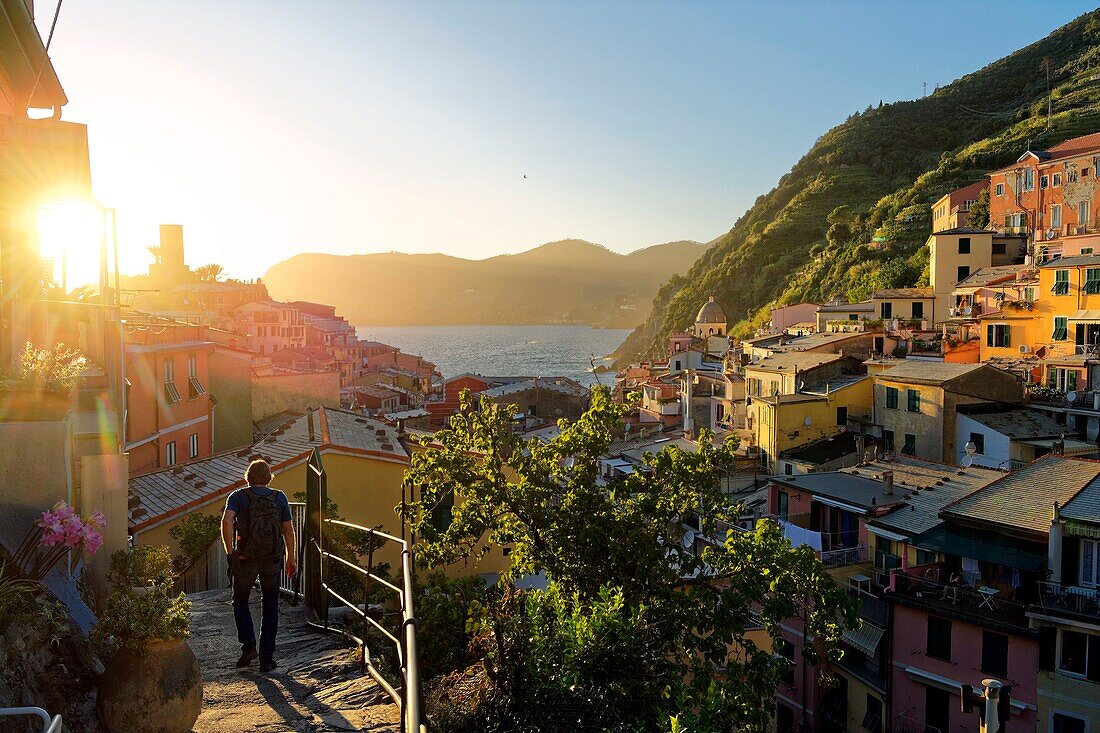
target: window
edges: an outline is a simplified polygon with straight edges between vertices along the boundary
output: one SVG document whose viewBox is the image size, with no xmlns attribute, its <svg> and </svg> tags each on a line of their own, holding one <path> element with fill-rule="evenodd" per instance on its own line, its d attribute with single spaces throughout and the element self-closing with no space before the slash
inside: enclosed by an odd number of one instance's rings
<svg viewBox="0 0 1100 733">
<path fill-rule="evenodd" d="M 1051 733 L 1086 733 L 1087 729 L 1086 721 L 1080 718 L 1061 713 L 1052 713 L 1051 724 Z"/>
<path fill-rule="evenodd" d="M 1059 173 L 1054 173 L 1052 176 L 1052 186 L 1055 187 L 1061 186 L 1062 180 L 1062 175 Z"/>
<path fill-rule="evenodd" d="M 206 393 L 205 389 L 198 378 L 197 359 L 196 355 L 188 355 L 188 385 L 189 399 L 194 399 Z"/>
<path fill-rule="evenodd" d="M 919 390 L 911 389 L 907 389 L 907 412 L 920 412 L 920 394 Z"/>
<path fill-rule="evenodd" d="M 848 408 L 845 406 L 838 406 L 836 409 L 836 424 L 839 426 L 846 426 L 848 421 Z"/>
<path fill-rule="evenodd" d="M 1077 207 L 1078 223 L 1081 226 L 1088 226 L 1090 208 L 1088 199 L 1080 202 Z"/>
<path fill-rule="evenodd" d="M 779 517 L 785 521 L 788 519 L 789 513 L 789 493 L 781 490 L 777 492 L 777 513 Z"/>
<path fill-rule="evenodd" d="M 927 633 L 926 652 L 928 656 L 947 661 L 951 660 L 951 620 L 929 615 L 927 619 Z"/>
<path fill-rule="evenodd" d="M 1061 212 L 1062 208 L 1060 204 L 1051 205 L 1051 229 L 1060 228 L 1062 224 Z"/>
<path fill-rule="evenodd" d="M 1100 293 L 1100 268 L 1090 268 L 1086 270 L 1086 277 L 1084 287 L 1084 292 L 1087 294 L 1095 294 Z"/>
<path fill-rule="evenodd" d="M 442 533 L 447 531 L 451 524 L 453 516 L 454 496 L 453 490 L 442 496 L 431 510 L 431 522 L 433 529 L 437 532 Z"/>
<path fill-rule="evenodd" d="M 918 548 L 916 552 L 916 563 L 918 566 L 932 564 L 937 562 L 937 557 L 935 552 L 921 549 Z"/>
<path fill-rule="evenodd" d="M 1082 167 L 1081 172 L 1081 177 L 1087 177 L 1089 174 L 1089 168 L 1087 167 Z"/>
<path fill-rule="evenodd" d="M 904 455 L 915 455 L 916 450 L 915 445 L 916 438 L 915 434 L 906 433 L 903 446 L 901 452 Z"/>
<path fill-rule="evenodd" d="M 783 462 L 783 471 L 784 475 L 793 475 L 794 471 L 793 464 L 787 462 Z"/>
<path fill-rule="evenodd" d="M 882 702 L 876 697 L 870 694 L 866 694 L 866 710 L 864 718 L 861 725 L 862 729 L 874 733 L 879 733 L 882 729 L 881 725 L 882 713 Z"/>
<path fill-rule="evenodd" d="M 164 394 L 165 404 L 170 406 L 180 401 L 181 397 L 174 383 L 174 360 L 171 358 L 166 358 L 164 365 Z"/>
<path fill-rule="evenodd" d="M 1068 317 L 1060 316 L 1056 316 L 1054 319 L 1054 330 L 1052 334 L 1052 340 L 1059 341 L 1068 339 Z"/>
<path fill-rule="evenodd" d="M 1006 243 L 1002 242 L 992 242 L 992 254 L 996 254 L 1003 255 L 1007 253 L 1007 247 Z"/>
<path fill-rule="evenodd" d="M 1045 175 L 1040 177 L 1039 184 L 1040 189 L 1044 189 L 1048 188 L 1048 182 L 1049 184 L 1048 176 Z"/>
<path fill-rule="evenodd" d="M 1024 169 L 1022 179 L 1022 191 L 1030 191 L 1035 189 L 1035 170 L 1028 168 L 1030 169 Z"/>
<path fill-rule="evenodd" d="M 1022 291 L 1023 295 L 1023 300 L 1030 302 L 1035 302 L 1036 298 L 1036 288 L 1030 286 L 1028 287 L 1024 287 Z"/>
<path fill-rule="evenodd" d="M 1021 228 L 1025 226 L 1025 213 L 1014 213 L 1012 214 L 1006 214 L 1004 219 L 1006 228 Z"/>
<path fill-rule="evenodd" d="M 1094 248 L 1092 247 L 1084 247 L 1082 248 L 1081 249 L 1081 255 L 1089 255 L 1093 254 Z"/>
<path fill-rule="evenodd" d="M 1003 677 L 1008 676 L 1008 636 L 990 631 L 983 631 L 982 640 L 982 648 L 981 671 L 987 673 Z"/>
<path fill-rule="evenodd" d="M 925 723 L 928 728 L 945 732 L 951 730 L 950 717 L 950 711 L 959 704 L 953 700 L 952 694 L 942 689 L 930 686 L 925 686 Z"/>
<path fill-rule="evenodd" d="M 1003 183 L 999 183 L 995 185 L 995 196 L 1003 196 L 1005 189 Z"/>
<path fill-rule="evenodd" d="M 1081 538 L 1080 543 L 1080 563 L 1079 582 L 1081 586 L 1094 587 L 1100 586 L 1100 542 L 1094 540 Z"/>
<path fill-rule="evenodd" d="M 969 276 L 970 272 L 970 266 L 959 266 L 957 269 L 957 281 L 961 281 L 965 279 Z"/>
<path fill-rule="evenodd" d="M 189 436 L 189 457 L 192 459 L 196 458 L 199 454 L 199 437 L 197 433 L 194 433 Z"/>
<path fill-rule="evenodd" d="M 899 392 L 898 388 L 892 387 L 886 387 L 886 407 L 889 409 L 898 409 L 898 398 Z"/>
<path fill-rule="evenodd" d="M 894 431 L 890 430 L 883 430 L 884 451 L 887 453 L 893 453 L 895 444 L 894 439 Z"/>
<path fill-rule="evenodd" d="M 1062 630 L 1061 635 L 1059 670 L 1066 673 L 1083 677 L 1091 681 L 1100 682 L 1100 635 L 1088 634 L 1081 632 Z"/>
<path fill-rule="evenodd" d="M 975 445 L 976 449 L 975 453 L 979 455 L 984 454 L 984 434 L 971 432 L 969 435 L 969 441 Z"/>
<path fill-rule="evenodd" d="M 848 320 L 853 321 L 859 320 L 858 319 L 858 314 L 853 313 L 849 313 L 851 314 L 848 314 Z"/>
<path fill-rule="evenodd" d="M 922 319 L 924 316 L 924 306 L 923 302 L 915 301 L 912 305 L 912 319 Z"/>
<path fill-rule="evenodd" d="M 1003 348 L 1011 345 L 1009 327 L 1007 324 L 991 324 L 987 326 L 987 346 Z"/>
<path fill-rule="evenodd" d="M 1068 182 L 1072 183 L 1078 181 L 1078 173 L 1075 168 L 1071 168 L 1067 174 L 1067 178 Z"/>
<path fill-rule="evenodd" d="M 1072 391 L 1076 389 L 1077 372 L 1075 370 L 1056 367 L 1050 367 L 1048 371 L 1048 386 L 1052 389 L 1064 392 Z"/>
<path fill-rule="evenodd" d="M 795 667 L 794 660 L 794 645 L 785 639 L 781 641 L 778 653 L 780 657 L 787 660 L 789 663 L 786 674 L 782 677 L 782 682 L 788 686 L 794 686 L 794 671 Z"/>
<path fill-rule="evenodd" d="M 888 302 L 881 303 L 881 319 L 888 319 L 892 317 L 892 303 Z"/>
<path fill-rule="evenodd" d="M 1065 295 L 1069 293 L 1069 270 L 1055 270 L 1055 281 L 1051 292 L 1056 295 Z"/>
<path fill-rule="evenodd" d="M 971 239 L 968 237 L 961 237 L 958 241 L 958 254 L 971 254 Z"/>
<path fill-rule="evenodd" d="M 169 441 L 165 447 L 165 466 L 171 466 L 176 464 L 177 460 L 176 446 L 175 441 Z"/>
</svg>

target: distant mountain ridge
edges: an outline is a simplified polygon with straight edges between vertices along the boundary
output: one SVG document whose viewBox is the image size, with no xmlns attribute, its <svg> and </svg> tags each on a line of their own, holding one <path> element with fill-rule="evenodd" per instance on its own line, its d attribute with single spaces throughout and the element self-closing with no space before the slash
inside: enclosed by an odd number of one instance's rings
<svg viewBox="0 0 1100 733">
<path fill-rule="evenodd" d="M 443 254 L 406 254 L 397 252 L 359 255 L 300 254 L 271 266 L 263 278 L 273 298 L 281 300 L 313 300 L 337 306 L 337 311 L 355 325 L 506 325 L 576 323 L 615 328 L 631 328 L 641 323 L 661 283 L 688 270 L 709 246 L 691 241 L 668 242 L 621 254 L 585 240 L 568 239 L 547 243 L 521 253 L 496 256 L 482 260 L 470 260 Z"/>
</svg>

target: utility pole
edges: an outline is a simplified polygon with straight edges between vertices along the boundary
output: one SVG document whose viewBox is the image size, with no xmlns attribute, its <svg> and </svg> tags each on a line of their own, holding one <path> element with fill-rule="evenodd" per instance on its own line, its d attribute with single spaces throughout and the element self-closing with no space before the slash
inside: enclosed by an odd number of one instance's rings
<svg viewBox="0 0 1100 733">
<path fill-rule="evenodd" d="M 927 82 L 925 81 L 926 82 L 922 82 L 922 96 L 927 96 Z"/>
<path fill-rule="evenodd" d="M 1050 61 L 1049 57 L 1045 57 L 1042 62 L 1042 66 L 1044 67 L 1046 74 L 1046 79 L 1048 103 L 1046 125 L 1046 129 L 1050 129 L 1052 110 L 1052 102 L 1050 82 Z"/>
<path fill-rule="evenodd" d="M 983 690 L 976 693 L 970 685 L 960 685 L 961 711 L 970 715 L 976 711 L 979 716 L 979 733 L 1006 733 L 1011 713 L 1011 686 L 1006 685 L 995 679 L 983 679 Z"/>
</svg>

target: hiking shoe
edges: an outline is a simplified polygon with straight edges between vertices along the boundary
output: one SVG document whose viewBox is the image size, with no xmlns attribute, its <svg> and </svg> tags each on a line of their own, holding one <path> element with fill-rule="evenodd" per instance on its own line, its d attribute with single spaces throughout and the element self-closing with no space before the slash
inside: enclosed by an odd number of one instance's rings
<svg viewBox="0 0 1100 733">
<path fill-rule="evenodd" d="M 242 649 L 242 654 L 236 663 L 236 667 L 240 668 L 249 666 L 257 657 L 258 655 L 255 647 L 246 647 Z"/>
<path fill-rule="evenodd" d="M 273 659 L 260 659 L 259 671 L 264 674 L 275 670 L 278 666 L 277 662 Z"/>
</svg>

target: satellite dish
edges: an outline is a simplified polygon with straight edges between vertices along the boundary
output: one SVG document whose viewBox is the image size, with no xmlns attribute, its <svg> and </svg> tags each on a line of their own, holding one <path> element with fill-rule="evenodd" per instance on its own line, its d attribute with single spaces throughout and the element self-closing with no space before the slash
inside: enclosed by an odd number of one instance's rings
<svg viewBox="0 0 1100 733">
<path fill-rule="evenodd" d="M 806 416 L 804 420 L 804 425 L 808 427 L 812 424 L 812 419 L 810 416 Z"/>
<path fill-rule="evenodd" d="M 686 530 L 682 538 L 682 546 L 686 549 L 690 549 L 694 547 L 695 536 L 695 532 L 691 530 Z"/>
<path fill-rule="evenodd" d="M 627 422 L 625 425 L 625 432 L 629 433 L 632 427 L 631 423 Z"/>
<path fill-rule="evenodd" d="M 805 381 L 800 379 L 797 385 L 797 390 L 801 392 L 805 387 Z"/>
<path fill-rule="evenodd" d="M 960 465 L 965 468 L 971 467 L 973 465 L 974 461 L 973 457 L 969 455 L 964 456 L 960 462 Z"/>
<path fill-rule="evenodd" d="M 1071 391 L 1067 393 L 1066 398 L 1070 403 L 1076 401 L 1078 395 L 1076 391 Z"/>
</svg>

